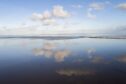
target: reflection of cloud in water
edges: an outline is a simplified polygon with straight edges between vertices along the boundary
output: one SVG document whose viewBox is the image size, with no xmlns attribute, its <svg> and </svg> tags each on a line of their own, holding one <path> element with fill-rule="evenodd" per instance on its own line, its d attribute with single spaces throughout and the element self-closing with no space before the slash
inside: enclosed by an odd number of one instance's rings
<svg viewBox="0 0 126 84">
<path fill-rule="evenodd" d="M 50 58 L 53 54 L 54 53 L 50 50 L 38 49 L 33 49 L 33 52 L 35 56 L 44 56 L 48 58 Z"/>
<path fill-rule="evenodd" d="M 79 69 L 64 69 L 62 70 L 55 71 L 60 75 L 67 76 L 86 76 L 95 75 L 95 71 L 91 70 Z"/>
<path fill-rule="evenodd" d="M 78 63 L 79 64 L 85 61 L 85 59 L 81 58 L 73 60 L 74 63 Z"/>
<path fill-rule="evenodd" d="M 35 49 L 34 48 L 32 52 L 35 54 L 33 55 L 37 56 L 44 55 L 44 51 L 42 49 L 36 48 Z"/>
<path fill-rule="evenodd" d="M 55 48 L 57 46 L 55 44 L 49 43 L 44 43 L 43 48 L 47 50 L 51 50 Z"/>
<path fill-rule="evenodd" d="M 67 50 L 63 50 L 65 51 L 59 51 L 55 52 L 54 56 L 57 62 L 61 62 L 64 61 L 64 58 L 69 56 L 70 54 L 71 53 Z"/>
<path fill-rule="evenodd" d="M 53 56 L 53 50 L 55 47 L 55 45 L 50 43 L 44 43 L 42 48 L 37 48 L 33 49 L 33 52 L 35 56 L 43 56 L 43 55 L 49 58 L 52 54 Z"/>
<path fill-rule="evenodd" d="M 104 58 L 100 56 L 94 56 L 91 60 L 92 63 L 105 63 Z"/>
<path fill-rule="evenodd" d="M 120 56 L 115 59 L 120 62 L 126 63 L 126 55 L 122 55 L 124 56 Z"/>
<path fill-rule="evenodd" d="M 44 43 L 43 48 L 37 48 L 33 49 L 33 54 L 36 56 L 44 56 L 48 58 L 56 58 L 54 59 L 58 62 L 63 62 L 65 58 L 66 57 L 70 56 L 70 51 L 68 50 L 54 50 L 54 48 L 57 48 L 56 45 L 49 43 Z"/>
<path fill-rule="evenodd" d="M 94 57 L 93 56 L 96 52 L 97 51 L 93 48 L 91 48 L 87 50 L 88 56 L 90 58 Z"/>
<path fill-rule="evenodd" d="M 53 54 L 54 53 L 50 50 L 45 50 L 44 52 L 44 56 L 47 56 L 45 57 L 50 58 Z"/>
<path fill-rule="evenodd" d="M 106 60 L 101 56 L 100 56 L 96 53 L 96 49 L 92 48 L 90 48 L 87 50 L 88 56 L 88 57 L 91 63 L 98 64 L 102 64 L 100 63 L 104 64 L 108 64 L 110 63 Z"/>
</svg>

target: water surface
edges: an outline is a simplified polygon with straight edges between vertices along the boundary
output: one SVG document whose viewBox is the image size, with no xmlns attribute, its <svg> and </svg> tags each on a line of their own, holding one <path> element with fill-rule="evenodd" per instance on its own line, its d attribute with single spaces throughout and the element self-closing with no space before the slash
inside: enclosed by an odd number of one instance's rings
<svg viewBox="0 0 126 84">
<path fill-rule="evenodd" d="M 12 39 L 0 39 L 0 84 L 126 84 L 126 39 L 107 39 L 89 38 L 67 39 L 36 39 L 25 39 L 21 38 L 21 39 L 14 38 Z"/>
</svg>

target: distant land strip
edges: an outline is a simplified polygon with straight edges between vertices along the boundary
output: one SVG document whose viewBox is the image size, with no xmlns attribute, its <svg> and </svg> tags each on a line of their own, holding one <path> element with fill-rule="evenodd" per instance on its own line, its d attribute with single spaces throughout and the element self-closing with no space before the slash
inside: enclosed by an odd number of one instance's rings
<svg viewBox="0 0 126 84">
<path fill-rule="evenodd" d="M 22 38 L 26 39 L 24 38 L 29 39 L 27 38 L 34 39 L 51 39 L 49 40 L 58 39 L 71 39 L 84 38 L 91 38 L 104 39 L 126 39 L 126 37 L 121 36 L 123 37 L 119 36 L 0 36 L 0 39 L 6 39 L 17 38 L 21 39 L 20 38 L 24 39 Z"/>
</svg>

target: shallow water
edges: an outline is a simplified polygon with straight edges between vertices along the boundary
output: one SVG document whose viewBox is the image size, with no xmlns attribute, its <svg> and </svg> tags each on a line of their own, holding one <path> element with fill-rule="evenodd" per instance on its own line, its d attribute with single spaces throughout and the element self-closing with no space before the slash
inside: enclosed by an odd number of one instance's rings
<svg viewBox="0 0 126 84">
<path fill-rule="evenodd" d="M 0 39 L 0 84 L 126 84 L 126 39 L 97 39 L 89 38 L 67 39 L 57 39 L 53 40 L 41 39 L 20 39 L 15 38 L 11 39 Z"/>
</svg>

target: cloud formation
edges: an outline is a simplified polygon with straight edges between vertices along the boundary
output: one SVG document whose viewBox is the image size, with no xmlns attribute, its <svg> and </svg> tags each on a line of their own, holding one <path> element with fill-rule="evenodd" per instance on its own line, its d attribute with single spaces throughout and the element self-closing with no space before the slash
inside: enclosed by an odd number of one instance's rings
<svg viewBox="0 0 126 84">
<path fill-rule="evenodd" d="M 58 20 L 60 18 L 67 18 L 71 16 L 71 14 L 67 11 L 65 10 L 63 6 L 57 5 L 55 5 L 51 11 L 49 11 L 47 10 L 42 13 L 33 13 L 31 19 L 34 21 L 38 21 L 43 23 L 43 25 L 51 25 L 56 23 L 57 21 L 55 20 Z"/>
<path fill-rule="evenodd" d="M 46 26 L 51 25 L 52 25 L 56 24 L 56 20 L 54 19 L 46 19 L 43 21 L 43 25 L 48 25 Z"/>
<path fill-rule="evenodd" d="M 53 15 L 53 16 L 61 18 L 66 18 L 70 16 L 71 15 L 67 12 L 69 11 L 64 10 L 63 6 L 57 5 L 53 7 L 53 13 L 52 11 Z"/>
<path fill-rule="evenodd" d="M 96 19 L 96 15 L 95 15 L 92 13 L 93 9 L 91 8 L 89 8 L 87 13 L 87 17 L 91 19 Z"/>
<path fill-rule="evenodd" d="M 83 6 L 79 4 L 77 5 L 73 5 L 70 7 L 77 8 L 82 8 Z"/>
<path fill-rule="evenodd" d="M 95 10 L 103 10 L 105 7 L 105 3 L 92 3 L 88 6 L 91 8 Z"/>
<path fill-rule="evenodd" d="M 52 16 L 50 12 L 48 11 L 44 11 L 42 14 L 38 13 L 33 13 L 32 16 L 32 20 L 39 20 L 44 21 L 42 20 L 50 19 Z"/>
<path fill-rule="evenodd" d="M 42 19 L 43 18 L 41 14 L 37 13 L 33 13 L 31 18 L 33 21 L 37 21 Z"/>
<path fill-rule="evenodd" d="M 126 10 L 126 3 L 120 3 L 122 4 L 118 4 L 117 7 L 118 8 L 122 10 Z"/>
<path fill-rule="evenodd" d="M 91 19 L 96 19 L 96 15 L 92 13 L 94 12 L 92 11 L 99 11 L 104 10 L 107 5 L 112 4 L 108 1 L 102 3 L 98 2 L 97 2 L 89 4 L 89 7 L 87 13 L 87 17 Z"/>
</svg>

